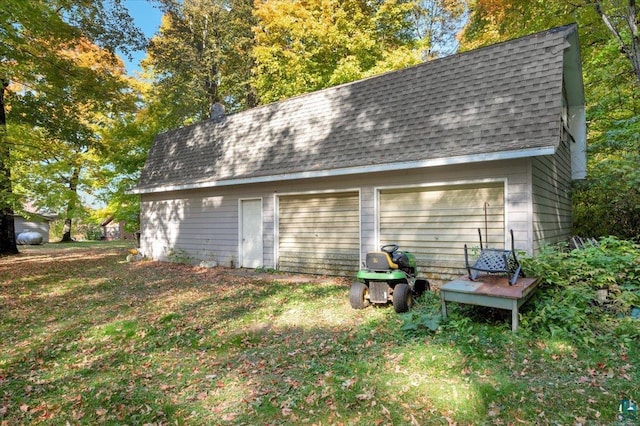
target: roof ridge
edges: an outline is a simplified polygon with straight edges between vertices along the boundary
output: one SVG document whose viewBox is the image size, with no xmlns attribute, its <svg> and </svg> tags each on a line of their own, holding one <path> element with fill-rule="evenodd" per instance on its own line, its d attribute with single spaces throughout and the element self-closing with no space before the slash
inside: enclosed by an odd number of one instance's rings
<svg viewBox="0 0 640 426">
<path fill-rule="evenodd" d="M 293 96 L 225 115 L 224 119 L 214 123 L 209 118 L 161 133 L 164 134 L 170 134 L 179 131 L 185 131 L 189 128 L 201 126 L 208 124 L 219 124 L 223 125 L 226 120 L 239 115 L 258 112 L 263 109 L 271 108 L 291 101 L 324 93 L 359 84 L 390 75 L 398 75 L 418 68 L 432 66 L 441 62 L 456 59 L 471 54 L 476 54 L 481 51 L 493 49 L 498 49 L 504 45 L 523 41 L 527 39 L 540 37 L 544 35 L 565 32 L 569 33 L 577 28 L 577 24 L 571 23 L 565 25 L 526 35 L 465 51 L 429 60 L 413 65 L 404 68 L 387 71 L 360 79 L 308 92 L 303 93 Z"/>
</svg>

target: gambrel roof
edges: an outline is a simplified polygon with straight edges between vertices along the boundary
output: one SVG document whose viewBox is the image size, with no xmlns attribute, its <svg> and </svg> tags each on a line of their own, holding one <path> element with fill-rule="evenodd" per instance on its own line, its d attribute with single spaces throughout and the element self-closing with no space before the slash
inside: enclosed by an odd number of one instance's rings
<svg viewBox="0 0 640 426">
<path fill-rule="evenodd" d="M 144 193 L 271 181 L 351 174 L 553 154 L 559 145 L 562 130 L 563 80 L 570 104 L 584 105 L 576 26 L 570 25 L 495 45 L 435 60 L 401 70 L 299 96 L 227 116 L 221 121 L 209 120 L 158 135 L 153 144 L 138 184 L 132 193 Z"/>
</svg>

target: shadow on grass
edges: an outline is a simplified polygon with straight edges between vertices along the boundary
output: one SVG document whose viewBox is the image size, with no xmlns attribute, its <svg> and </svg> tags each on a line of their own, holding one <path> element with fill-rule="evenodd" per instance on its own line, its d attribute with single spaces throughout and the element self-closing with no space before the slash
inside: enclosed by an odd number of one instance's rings
<svg viewBox="0 0 640 426">
<path fill-rule="evenodd" d="M 305 419 L 405 421 L 407 416 L 393 407 L 393 400 L 400 404 L 401 398 L 395 395 L 388 405 L 374 403 L 387 394 L 395 376 L 393 361 L 397 343 L 381 328 L 388 327 L 391 310 L 352 311 L 348 305 L 346 284 L 338 279 L 319 283 L 282 282 L 275 275 L 268 280 L 236 276 L 223 269 L 204 269 L 183 265 L 149 262 L 123 263 L 127 251 L 118 246 L 60 253 L 40 250 L 20 256 L 20 263 L 1 262 L 2 297 L 9 302 L 3 316 L 0 331 L 3 342 L 11 348 L 0 357 L 3 387 L 9 390 L 0 397 L 1 417 L 11 422 L 91 423 L 104 421 L 133 423 L 156 422 L 294 422 Z"/>
<path fill-rule="evenodd" d="M 529 397 L 531 386 L 542 403 L 561 410 L 566 404 L 579 405 L 580 394 L 567 390 L 568 400 L 550 402 L 545 393 L 554 379 L 557 387 L 575 385 L 564 377 L 551 378 L 535 355 L 549 352 L 512 337 L 508 325 L 495 325 L 501 318 L 477 324 L 464 315 L 445 334 L 409 338 L 400 331 L 402 320 L 391 308 L 352 310 L 348 302 L 347 280 L 318 278 L 288 280 L 286 276 L 239 276 L 232 271 L 156 262 L 125 263 L 126 249 L 107 247 L 63 254 L 42 252 L 21 256 L 21 264 L 0 259 L 1 296 L 6 305 L 0 321 L 0 338 L 5 349 L 0 356 L 0 382 L 5 390 L 0 397 L 0 420 L 10 423 L 91 424 L 97 423 L 272 424 L 423 424 L 476 423 L 488 419 L 540 419 L 530 403 L 523 409 L 505 403 Z M 546 356 L 556 363 L 566 359 L 574 363 L 573 350 L 560 345 Z"/>
</svg>

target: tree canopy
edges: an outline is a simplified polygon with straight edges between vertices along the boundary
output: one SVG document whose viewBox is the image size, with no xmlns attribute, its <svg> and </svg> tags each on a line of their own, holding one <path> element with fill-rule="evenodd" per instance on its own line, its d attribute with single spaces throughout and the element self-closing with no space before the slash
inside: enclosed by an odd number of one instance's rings
<svg viewBox="0 0 640 426">
<path fill-rule="evenodd" d="M 32 1 L 8 0 L 0 13 L 0 79 L 3 88 L 1 108 L 3 121 L 0 125 L 3 129 L 0 135 L 0 197 L 2 221 L 0 225 L 2 237 L 1 253 L 16 253 L 14 232 L 11 217 L 14 209 L 21 207 L 13 186 L 27 190 L 22 195 L 33 195 L 37 192 L 47 207 L 60 207 L 51 199 L 45 200 L 45 194 L 56 194 L 58 203 L 64 199 L 68 218 L 75 213 L 78 188 L 88 153 L 100 145 L 96 130 L 103 118 L 119 112 L 122 108 L 118 98 L 128 90 L 121 77 L 124 71 L 123 64 L 116 54 L 117 47 L 126 53 L 145 44 L 142 34 L 132 25 L 132 21 L 120 0 L 100 2 L 83 0 L 69 1 Z M 66 185 L 69 195 L 63 196 L 53 182 Z"/>
<path fill-rule="evenodd" d="M 590 235 L 610 234 L 625 237 L 640 237 L 640 175 L 637 170 L 640 142 L 640 45 L 637 8 L 634 0 L 531 1 L 527 0 L 265 0 L 153 0 L 164 14 L 159 32 L 147 42 L 133 23 L 122 0 L 91 1 L 87 0 L 6 0 L 0 15 L 0 254 L 16 251 L 10 232 L 12 213 L 26 199 L 62 213 L 68 221 L 85 213 L 81 193 L 90 193 L 107 206 L 103 213 L 136 224 L 138 198 L 125 193 L 136 181 L 155 134 L 207 118 L 214 103 L 223 104 L 229 113 L 403 67 L 457 51 L 470 49 L 576 21 L 579 25 L 589 126 L 589 178 L 574 188 L 575 232 Z M 115 52 L 127 53 L 145 48 L 147 55 L 137 79 L 126 76 L 123 63 Z"/>
<path fill-rule="evenodd" d="M 255 94 L 250 83 L 252 67 L 251 51 L 253 44 L 251 28 L 253 24 L 252 0 L 221 1 L 217 0 L 185 0 L 181 2 L 163 0 L 162 4 L 165 11 L 159 33 L 151 39 L 144 64 L 152 79 L 157 94 L 151 102 L 172 105 L 166 111 L 162 105 L 154 106 L 159 114 L 166 113 L 165 121 L 172 127 L 206 118 L 213 103 L 225 103 L 231 111 L 256 106 Z"/>
<path fill-rule="evenodd" d="M 637 164 L 640 160 L 640 128 L 638 122 L 640 103 L 638 26 L 640 16 L 634 0 L 615 1 L 599 0 L 585 0 L 570 2 L 560 0 L 542 1 L 512 0 L 476 0 L 471 8 L 470 19 L 462 35 L 462 48 L 467 49 L 527 34 L 576 21 L 579 27 L 588 123 L 588 179 L 574 187 L 574 233 L 593 236 L 610 235 L 627 238 L 640 238 L 640 195 Z"/>
</svg>

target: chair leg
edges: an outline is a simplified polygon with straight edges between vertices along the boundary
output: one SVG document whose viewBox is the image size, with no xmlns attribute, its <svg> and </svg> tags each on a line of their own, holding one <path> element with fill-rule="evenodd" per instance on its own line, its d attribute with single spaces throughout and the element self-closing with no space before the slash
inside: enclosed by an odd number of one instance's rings
<svg viewBox="0 0 640 426">
<path fill-rule="evenodd" d="M 472 275 L 472 274 L 468 258 L 468 249 L 466 244 L 465 243 L 464 248 L 465 264 L 468 274 L 469 278 L 473 280 Z"/>
<path fill-rule="evenodd" d="M 509 283 L 511 286 L 515 284 L 521 273 L 521 267 L 519 264 L 518 266 L 514 272 L 513 271 L 513 276 L 510 278 Z"/>
</svg>

